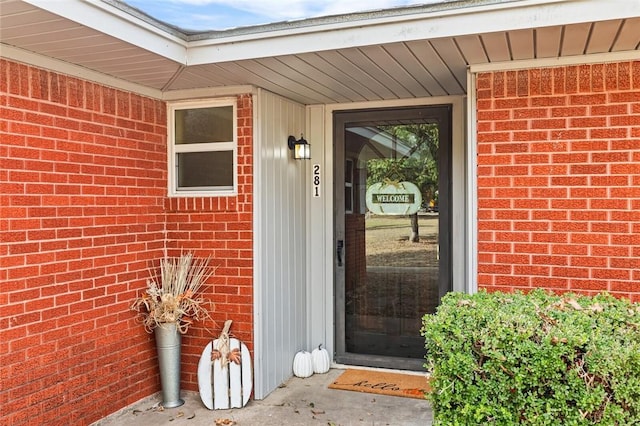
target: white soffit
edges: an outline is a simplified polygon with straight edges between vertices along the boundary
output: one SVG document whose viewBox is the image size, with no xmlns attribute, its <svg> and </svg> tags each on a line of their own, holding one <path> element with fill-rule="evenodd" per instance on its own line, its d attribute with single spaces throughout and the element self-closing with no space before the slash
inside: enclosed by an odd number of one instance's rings
<svg viewBox="0 0 640 426">
<path fill-rule="evenodd" d="M 0 58 L 5 57 L 13 59 L 39 67 L 83 79 L 100 83 L 109 86 L 129 91 L 153 98 L 161 99 L 163 95 L 161 91 L 153 88 L 119 78 L 115 78 L 96 71 L 74 65 L 73 64 L 19 49 L 12 46 L 4 46 L 0 45 Z"/>
<path fill-rule="evenodd" d="M 186 41 L 177 34 L 160 28 L 136 17 L 127 12 L 99 0 L 21 0 L 41 9 L 75 22 L 81 25 L 111 36 L 182 64 L 186 63 Z"/>
<path fill-rule="evenodd" d="M 229 92 L 244 88 L 258 87 L 305 105 L 350 103 L 463 95 L 467 93 L 467 70 L 508 69 L 569 63 L 588 63 L 639 58 L 640 49 L 640 0 L 442 0 L 442 3 L 194 34 L 187 34 L 155 20 L 115 0 L 0 0 L 0 55 L 15 60 L 80 76 L 84 75 L 93 80 L 167 99 Z"/>
</svg>

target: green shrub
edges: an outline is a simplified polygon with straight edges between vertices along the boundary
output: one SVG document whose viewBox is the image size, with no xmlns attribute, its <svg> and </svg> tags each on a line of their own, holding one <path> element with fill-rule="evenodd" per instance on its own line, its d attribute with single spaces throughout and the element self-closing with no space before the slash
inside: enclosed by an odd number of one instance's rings
<svg viewBox="0 0 640 426">
<path fill-rule="evenodd" d="M 640 425 L 640 305 L 605 294 L 590 297 L 567 294 L 562 296 L 553 295 L 537 290 L 526 295 L 521 293 L 480 293 L 473 295 L 451 293 L 444 297 L 436 315 L 424 315 L 422 333 L 425 338 L 427 353 L 425 366 L 431 373 L 431 391 L 428 395 L 434 410 L 434 425 Z"/>
</svg>

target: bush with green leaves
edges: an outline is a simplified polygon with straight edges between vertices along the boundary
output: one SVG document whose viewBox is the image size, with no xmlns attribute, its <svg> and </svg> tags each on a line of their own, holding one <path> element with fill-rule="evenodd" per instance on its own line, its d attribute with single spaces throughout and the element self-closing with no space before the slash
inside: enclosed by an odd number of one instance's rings
<svg viewBox="0 0 640 426">
<path fill-rule="evenodd" d="M 568 294 L 554 295 L 536 289 L 529 294 L 480 292 L 474 295 L 451 293 L 444 297 L 436 314 L 424 316 L 422 334 L 425 338 L 427 351 L 425 367 L 431 372 L 431 391 L 427 396 L 433 404 L 435 425 L 640 425 L 640 305 L 604 294 L 591 297 Z"/>
</svg>

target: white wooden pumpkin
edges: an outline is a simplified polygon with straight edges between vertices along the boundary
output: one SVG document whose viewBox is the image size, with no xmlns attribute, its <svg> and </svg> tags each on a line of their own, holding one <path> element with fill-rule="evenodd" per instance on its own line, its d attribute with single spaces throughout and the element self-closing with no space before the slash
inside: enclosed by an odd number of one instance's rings
<svg viewBox="0 0 640 426">
<path fill-rule="evenodd" d="M 294 355 L 293 369 L 294 375 L 298 377 L 303 378 L 310 377 L 313 373 L 313 366 L 312 357 L 311 353 L 303 350 L 301 350 Z"/>
<path fill-rule="evenodd" d="M 247 404 L 252 391 L 252 373 L 250 353 L 246 345 L 235 338 L 231 338 L 229 347 L 231 351 L 238 349 L 240 356 L 240 363 L 230 362 L 227 366 L 223 366 L 222 359 L 217 358 L 212 362 L 212 354 L 219 347 L 220 339 L 216 339 L 206 345 L 199 360 L 197 377 L 200 396 L 205 406 L 211 410 L 218 409 L 241 408 Z"/>
<path fill-rule="evenodd" d="M 330 359 L 328 351 L 322 347 L 322 343 L 319 346 L 312 351 L 312 361 L 314 374 L 315 373 L 323 374 L 328 372 L 330 368 Z"/>
</svg>

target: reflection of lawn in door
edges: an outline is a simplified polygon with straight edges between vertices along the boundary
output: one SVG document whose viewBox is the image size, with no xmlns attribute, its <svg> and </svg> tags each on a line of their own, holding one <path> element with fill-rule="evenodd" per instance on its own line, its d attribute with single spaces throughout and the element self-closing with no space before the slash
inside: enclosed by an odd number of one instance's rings
<svg viewBox="0 0 640 426">
<path fill-rule="evenodd" d="M 348 349 L 355 352 L 416 358 L 420 358 L 424 356 L 423 342 L 419 334 L 423 314 L 435 312 L 438 294 L 438 267 L 437 252 L 438 214 L 420 214 L 418 221 L 420 241 L 416 243 L 409 242 L 411 227 L 410 218 L 405 216 L 368 216 L 365 223 L 366 231 L 366 276 L 359 279 L 353 286 L 353 291 L 348 294 L 347 317 L 347 328 L 352 331 L 347 336 Z"/>
<path fill-rule="evenodd" d="M 367 266 L 389 266 L 404 267 L 427 266 L 437 266 L 437 252 L 438 214 L 426 213 L 428 214 L 420 214 L 418 219 L 420 242 L 414 243 L 408 241 L 411 230 L 410 218 L 406 216 L 380 216 L 372 215 L 366 219 L 366 244 Z"/>
</svg>

